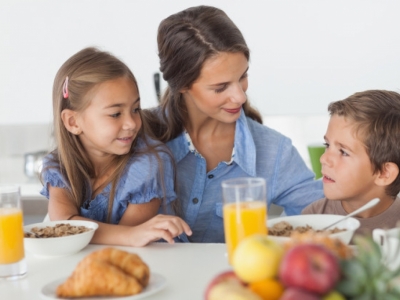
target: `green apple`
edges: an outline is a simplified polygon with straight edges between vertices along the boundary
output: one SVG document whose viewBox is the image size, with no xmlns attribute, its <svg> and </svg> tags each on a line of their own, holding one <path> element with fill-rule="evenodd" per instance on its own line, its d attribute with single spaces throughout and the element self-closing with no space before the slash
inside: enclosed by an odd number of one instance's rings
<svg viewBox="0 0 400 300">
<path fill-rule="evenodd" d="M 232 265 L 235 272 L 240 279 L 248 283 L 265 280 L 266 279 L 275 277 L 277 275 L 279 267 L 283 254 L 283 249 L 281 245 L 269 239 L 267 235 L 260 234 L 256 234 L 245 238 L 237 246 L 233 254 L 232 261 Z"/>
</svg>

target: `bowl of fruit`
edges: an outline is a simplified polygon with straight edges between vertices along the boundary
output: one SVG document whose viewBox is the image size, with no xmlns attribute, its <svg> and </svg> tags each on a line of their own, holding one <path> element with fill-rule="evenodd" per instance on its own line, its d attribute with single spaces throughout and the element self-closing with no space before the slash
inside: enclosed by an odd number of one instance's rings
<svg viewBox="0 0 400 300">
<path fill-rule="evenodd" d="M 232 269 L 218 274 L 210 281 L 205 290 L 205 300 L 228 299 L 269 300 L 335 300 L 358 299 L 400 299 L 400 270 L 391 270 L 383 263 L 380 248 L 371 238 L 357 235 L 354 238 L 356 247 L 356 251 L 339 239 L 315 232 L 308 232 L 303 234 L 308 238 L 293 237 L 288 243 L 283 244 L 272 239 L 266 235 L 252 235 L 241 241 L 233 253 L 232 262 Z"/>
<path fill-rule="evenodd" d="M 277 242 L 282 243 L 289 241 L 292 235 L 304 233 L 309 231 L 318 232 L 322 232 L 334 238 L 342 240 L 345 244 L 349 244 L 356 230 L 360 227 L 360 223 L 357 219 L 350 217 L 325 230 L 322 230 L 329 225 L 342 219 L 345 216 L 328 214 L 312 214 L 310 215 L 300 215 L 280 217 L 267 220 L 268 233 L 271 239 Z"/>
</svg>

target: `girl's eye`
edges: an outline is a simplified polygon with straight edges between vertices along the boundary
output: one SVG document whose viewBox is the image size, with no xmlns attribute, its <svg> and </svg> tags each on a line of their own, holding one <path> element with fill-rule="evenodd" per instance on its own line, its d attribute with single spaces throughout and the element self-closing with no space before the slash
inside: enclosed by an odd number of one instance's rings
<svg viewBox="0 0 400 300">
<path fill-rule="evenodd" d="M 327 148 L 329 148 L 329 143 L 325 143 L 327 142 L 323 143 L 323 145 Z"/>
<path fill-rule="evenodd" d="M 349 156 L 347 152 L 342 149 L 340 149 L 340 152 L 342 156 Z"/>
<path fill-rule="evenodd" d="M 122 114 L 120 113 L 117 113 L 109 115 L 113 118 L 117 118 Z"/>
<path fill-rule="evenodd" d="M 227 84 L 224 85 L 220 88 L 219 89 L 215 89 L 215 93 L 220 93 L 224 91 L 227 87 Z"/>
</svg>

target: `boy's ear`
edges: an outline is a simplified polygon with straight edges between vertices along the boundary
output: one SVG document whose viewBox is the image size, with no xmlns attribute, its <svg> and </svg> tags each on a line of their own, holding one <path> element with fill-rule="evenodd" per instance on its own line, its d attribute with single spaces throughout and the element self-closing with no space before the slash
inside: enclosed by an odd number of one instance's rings
<svg viewBox="0 0 400 300">
<path fill-rule="evenodd" d="M 378 175 L 375 180 L 375 183 L 380 186 L 387 186 L 391 184 L 398 177 L 399 173 L 399 168 L 396 163 L 388 162 L 384 164 L 382 169 L 383 170 L 378 173 Z"/>
<path fill-rule="evenodd" d="M 81 132 L 81 130 L 77 122 L 77 112 L 74 111 L 69 109 L 64 109 L 61 113 L 61 118 L 64 125 L 66 129 L 70 132 L 75 135 L 79 135 Z"/>
</svg>

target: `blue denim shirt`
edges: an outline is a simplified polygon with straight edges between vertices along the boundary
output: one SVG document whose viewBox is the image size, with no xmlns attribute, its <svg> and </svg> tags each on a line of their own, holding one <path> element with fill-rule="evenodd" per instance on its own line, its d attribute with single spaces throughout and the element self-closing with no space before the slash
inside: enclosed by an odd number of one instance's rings
<svg viewBox="0 0 400 300">
<path fill-rule="evenodd" d="M 153 154 L 147 153 L 139 155 L 134 154 L 129 160 L 119 181 L 117 186 L 112 209 L 111 220 L 111 224 L 118 224 L 129 204 L 137 204 L 146 203 L 156 198 L 163 199 L 164 193 L 159 174 L 160 169 L 157 159 Z M 111 182 L 93 199 L 86 199 L 80 209 L 81 216 L 102 222 L 106 222 L 108 206 L 109 194 L 111 190 Z M 164 152 L 158 152 L 163 164 L 163 176 L 165 187 L 165 197 L 167 204 L 176 199 L 176 195 L 174 189 L 174 178 L 172 158 Z M 40 193 L 49 199 L 49 193 L 48 186 L 64 188 L 68 188 L 69 185 L 60 172 L 59 167 L 54 165 L 43 173 L 43 188 Z M 44 159 L 44 167 L 49 166 L 49 157 Z M 141 148 L 145 146 L 139 139 L 137 147 Z M 162 205 L 159 212 L 163 213 Z"/>
<path fill-rule="evenodd" d="M 185 132 L 167 143 L 175 158 L 177 165 L 177 193 L 182 209 L 183 217 L 192 229 L 193 233 L 189 240 L 193 242 L 224 242 L 222 206 L 222 193 L 221 182 L 227 179 L 239 177 L 261 177 L 266 179 L 267 185 L 267 195 L 268 207 L 272 203 L 282 206 L 287 215 L 300 214 L 303 208 L 312 202 L 324 197 L 321 181 L 314 180 L 314 173 L 308 169 L 298 152 L 293 146 L 290 139 L 275 131 L 246 117 L 242 109 L 241 115 L 236 124 L 234 148 L 235 152 L 232 163 L 222 162 L 214 169 L 207 173 L 205 159 L 196 151 L 189 151 L 190 142 L 185 136 Z"/>
</svg>

